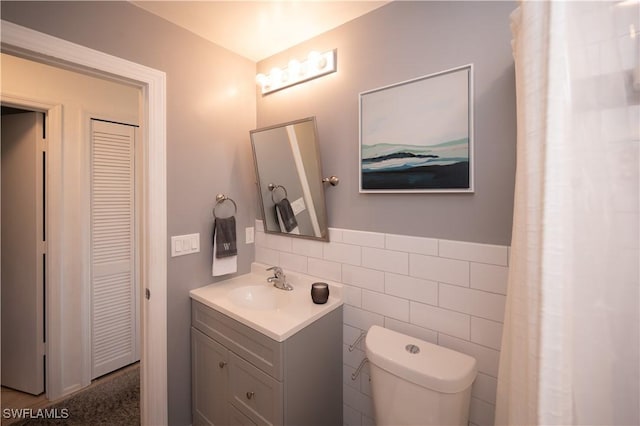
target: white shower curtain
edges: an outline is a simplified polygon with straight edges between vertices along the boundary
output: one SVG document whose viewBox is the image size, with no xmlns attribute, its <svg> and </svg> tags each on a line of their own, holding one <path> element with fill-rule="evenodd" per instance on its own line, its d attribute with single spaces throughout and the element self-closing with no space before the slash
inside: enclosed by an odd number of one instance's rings
<svg viewBox="0 0 640 426">
<path fill-rule="evenodd" d="M 512 16 L 513 48 L 516 68 L 518 137 L 514 219 L 508 291 L 498 383 L 496 424 L 525 425 L 567 425 L 571 424 L 640 425 L 639 209 L 640 69 L 638 65 L 640 6 L 637 0 L 618 2 L 523 2 Z"/>
</svg>

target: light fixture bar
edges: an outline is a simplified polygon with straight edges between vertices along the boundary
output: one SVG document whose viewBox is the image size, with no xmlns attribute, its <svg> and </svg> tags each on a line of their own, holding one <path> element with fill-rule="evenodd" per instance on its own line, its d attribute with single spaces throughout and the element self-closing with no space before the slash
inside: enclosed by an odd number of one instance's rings
<svg viewBox="0 0 640 426">
<path fill-rule="evenodd" d="M 287 67 L 283 69 L 277 68 L 273 68 L 268 75 L 260 74 L 256 75 L 256 81 L 261 87 L 261 93 L 264 95 L 304 82 L 332 73 L 336 71 L 337 50 L 335 49 L 323 53 L 313 52 L 309 53 L 308 58 L 302 62 L 295 60 L 290 61 Z"/>
</svg>

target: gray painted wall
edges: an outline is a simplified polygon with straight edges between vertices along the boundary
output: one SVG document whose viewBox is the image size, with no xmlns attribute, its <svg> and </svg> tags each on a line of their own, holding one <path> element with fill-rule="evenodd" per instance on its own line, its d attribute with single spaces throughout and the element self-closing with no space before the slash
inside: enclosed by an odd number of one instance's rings
<svg viewBox="0 0 640 426">
<path fill-rule="evenodd" d="M 163 71 L 167 73 L 167 160 L 168 236 L 199 232 L 201 236 L 201 253 L 168 259 L 168 347 L 169 423 L 174 426 L 191 424 L 190 400 L 190 308 L 188 291 L 218 280 L 211 277 L 212 248 L 210 244 L 212 228 L 212 211 L 217 193 L 222 192 L 235 199 L 238 205 L 237 227 L 241 240 L 239 246 L 239 272 L 248 273 L 253 256 L 253 246 L 244 244 L 244 227 L 253 226 L 256 204 L 253 165 L 248 131 L 255 128 L 255 63 L 245 59 L 126 2 L 11 2 L 1 1 L 1 15 L 3 19 Z"/>
<path fill-rule="evenodd" d="M 304 59 L 310 50 L 324 51 L 337 48 L 339 72 L 265 96 L 258 95 L 257 108 L 258 127 L 316 115 L 324 175 L 339 175 L 341 185 L 326 190 L 329 226 L 341 228 L 505 245 L 510 245 L 511 235 L 515 166 L 516 116 L 514 68 L 510 45 L 509 15 L 517 5 L 511 2 L 404 2 L 396 1 L 324 34 L 258 63 L 258 71 L 266 73 L 274 66 L 285 67 L 290 59 Z M 358 93 L 462 65 L 474 63 L 475 106 L 475 194 L 358 194 Z"/>
</svg>

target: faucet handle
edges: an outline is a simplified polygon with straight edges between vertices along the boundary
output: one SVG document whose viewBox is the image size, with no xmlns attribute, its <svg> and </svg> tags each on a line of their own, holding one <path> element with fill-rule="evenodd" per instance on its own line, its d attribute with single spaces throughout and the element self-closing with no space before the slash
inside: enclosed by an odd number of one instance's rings
<svg viewBox="0 0 640 426">
<path fill-rule="evenodd" d="M 274 276 L 279 278 L 283 276 L 284 276 L 284 271 L 278 266 L 275 266 L 268 268 L 265 270 L 269 271 L 273 270 L 274 272 Z"/>
</svg>

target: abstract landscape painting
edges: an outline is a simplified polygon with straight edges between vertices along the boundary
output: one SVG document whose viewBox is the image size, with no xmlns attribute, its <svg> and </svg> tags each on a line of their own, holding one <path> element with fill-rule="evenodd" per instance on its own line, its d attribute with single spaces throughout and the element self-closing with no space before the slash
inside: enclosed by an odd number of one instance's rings
<svg viewBox="0 0 640 426">
<path fill-rule="evenodd" d="M 369 91 L 360 94 L 360 192 L 473 192 L 472 137 L 472 65 L 457 68 Z"/>
</svg>

